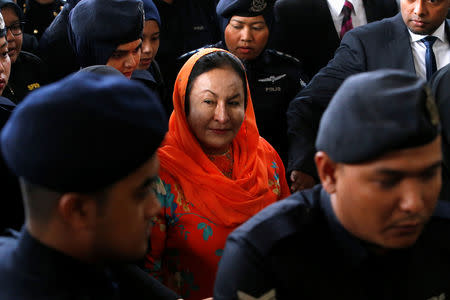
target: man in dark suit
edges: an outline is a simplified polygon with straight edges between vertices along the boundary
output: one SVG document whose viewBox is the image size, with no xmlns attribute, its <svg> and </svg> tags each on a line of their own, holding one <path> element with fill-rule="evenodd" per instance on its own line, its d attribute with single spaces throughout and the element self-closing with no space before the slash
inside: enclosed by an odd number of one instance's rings
<svg viewBox="0 0 450 300">
<path fill-rule="evenodd" d="M 280 0 L 275 3 L 275 15 L 277 19 L 274 28 L 275 32 L 270 47 L 288 53 L 301 60 L 307 73 L 311 78 L 318 72 L 320 68 L 324 67 L 333 56 L 340 43 L 339 28 L 334 23 L 334 14 L 340 14 L 344 4 L 344 0 L 339 3 L 335 0 Z M 352 26 L 354 27 L 393 16 L 398 12 L 398 8 L 396 0 L 352 0 L 354 8 L 353 17 L 355 19 L 355 15 L 358 4 L 364 8 L 357 12 L 362 15 L 359 23 Z M 336 2 L 339 7 L 331 7 L 328 2 Z M 340 12 L 338 13 L 332 10 L 335 8 Z M 299 29 L 301 29 L 301 33 L 297 34 Z"/>
<path fill-rule="evenodd" d="M 141 84 L 127 79 L 120 75 L 102 75 L 83 72 L 37 90 L 29 95 L 17 107 L 1 132 L 1 148 L 6 164 L 19 178 L 22 190 L 26 219 L 21 233 L 13 232 L 11 237 L 0 237 L 0 300 L 44 300 L 91 299 L 101 300 L 140 299 L 176 299 L 177 295 L 146 274 L 135 265 L 127 264 L 142 259 L 147 250 L 152 217 L 159 211 L 160 205 L 151 187 L 158 175 L 159 163 L 155 153 L 167 131 L 167 120 L 156 95 Z"/>
<path fill-rule="evenodd" d="M 450 0 L 438 0 L 431 2 L 423 0 L 401 0 L 401 13 L 393 17 L 359 27 L 346 33 L 333 59 L 314 77 L 306 88 L 302 90 L 290 104 L 288 111 L 288 132 L 290 143 L 288 171 L 293 182 L 291 189 L 295 190 L 311 187 L 318 180 L 313 160 L 313 156 L 315 152 L 314 145 L 320 119 L 330 100 L 343 81 L 349 76 L 357 73 L 385 68 L 392 68 L 405 70 L 423 77 L 425 72 L 425 46 L 421 39 L 427 36 L 434 36 L 436 41 L 432 47 L 435 51 L 435 68 L 439 69 L 450 62 L 449 31 L 450 21 L 445 19 L 450 5 Z"/>
</svg>

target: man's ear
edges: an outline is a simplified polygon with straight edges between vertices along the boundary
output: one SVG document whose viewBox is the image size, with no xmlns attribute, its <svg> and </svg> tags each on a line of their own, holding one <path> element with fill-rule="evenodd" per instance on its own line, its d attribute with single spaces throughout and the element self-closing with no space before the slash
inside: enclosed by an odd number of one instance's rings
<svg viewBox="0 0 450 300">
<path fill-rule="evenodd" d="M 315 160 L 316 166 L 321 183 L 324 189 L 330 194 L 335 193 L 336 189 L 336 173 L 337 165 L 324 151 L 318 151 L 315 156 Z"/>
<path fill-rule="evenodd" d="M 65 193 L 59 200 L 57 210 L 60 217 L 64 223 L 78 231 L 79 230 L 84 230 L 89 229 L 93 227 L 95 223 L 97 215 L 97 203 L 94 198 L 94 197 L 82 194 L 76 193 Z"/>
</svg>

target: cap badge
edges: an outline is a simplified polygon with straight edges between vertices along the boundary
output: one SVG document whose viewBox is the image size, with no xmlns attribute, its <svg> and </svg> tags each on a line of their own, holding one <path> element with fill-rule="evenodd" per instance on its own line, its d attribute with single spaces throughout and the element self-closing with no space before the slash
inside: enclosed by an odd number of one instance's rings
<svg viewBox="0 0 450 300">
<path fill-rule="evenodd" d="M 252 0 L 252 4 L 249 10 L 249 11 L 257 13 L 261 12 L 267 7 L 267 3 L 266 0 Z"/>
</svg>

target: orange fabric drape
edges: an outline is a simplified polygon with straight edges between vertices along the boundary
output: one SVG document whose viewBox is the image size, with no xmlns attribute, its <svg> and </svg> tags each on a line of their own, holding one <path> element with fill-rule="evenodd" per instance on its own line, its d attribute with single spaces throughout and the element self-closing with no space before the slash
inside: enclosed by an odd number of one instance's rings
<svg viewBox="0 0 450 300">
<path fill-rule="evenodd" d="M 186 119 L 185 110 L 185 94 L 189 76 L 195 63 L 203 56 L 212 52 L 226 50 L 211 48 L 207 48 L 199 51 L 188 60 L 179 73 L 175 84 L 173 96 L 174 110 L 169 121 L 169 130 L 161 148 L 158 152 L 161 163 L 161 168 L 171 174 L 180 185 L 186 198 L 195 201 L 195 205 L 207 218 L 216 223 L 226 226 L 235 226 L 244 222 L 269 204 L 278 200 L 273 192 L 269 190 L 267 166 L 271 163 L 266 158 L 267 149 L 271 147 L 259 134 L 257 127 L 249 88 L 247 82 L 247 90 L 248 98 L 244 121 L 232 144 L 234 161 L 233 168 L 233 180 L 225 177 L 203 151 L 199 143 L 190 129 Z"/>
</svg>

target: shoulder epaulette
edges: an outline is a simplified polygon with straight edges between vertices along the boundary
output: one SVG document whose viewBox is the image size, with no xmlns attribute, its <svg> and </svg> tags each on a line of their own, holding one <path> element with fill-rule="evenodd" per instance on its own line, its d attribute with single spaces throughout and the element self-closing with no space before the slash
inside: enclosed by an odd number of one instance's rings
<svg viewBox="0 0 450 300">
<path fill-rule="evenodd" d="M 193 55 L 201 50 L 206 48 L 210 48 L 214 46 L 212 43 L 211 45 L 207 45 L 203 47 L 193 50 L 183 54 L 176 59 L 180 61 L 186 60 Z"/>
<path fill-rule="evenodd" d="M 301 63 L 299 59 L 291 55 L 284 53 L 283 52 L 271 49 L 268 49 L 267 51 L 272 54 L 276 56 L 284 58 L 290 61 L 293 61 L 297 63 Z"/>
</svg>

